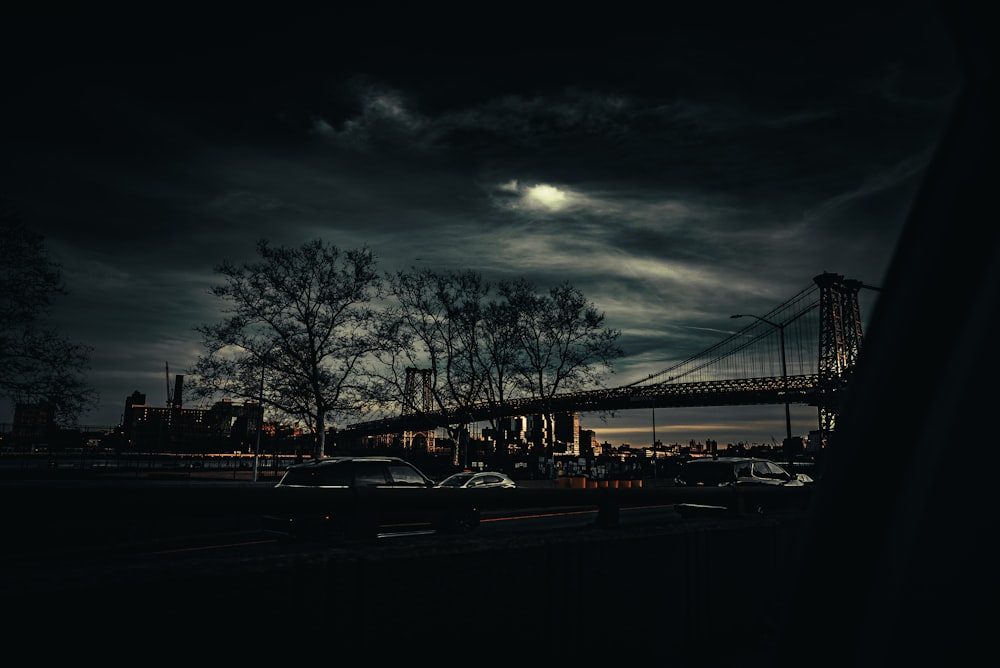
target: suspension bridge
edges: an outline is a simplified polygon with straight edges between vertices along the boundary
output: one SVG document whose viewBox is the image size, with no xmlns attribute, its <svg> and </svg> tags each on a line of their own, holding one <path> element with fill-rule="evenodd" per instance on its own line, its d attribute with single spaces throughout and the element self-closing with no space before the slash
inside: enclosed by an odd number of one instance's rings
<svg viewBox="0 0 1000 668">
<path fill-rule="evenodd" d="M 622 386 L 561 394 L 543 399 L 528 397 L 509 400 L 500 405 L 484 402 L 444 414 L 418 410 L 389 418 L 349 425 L 345 431 L 355 435 L 391 434 L 523 415 L 626 410 L 625 409 L 785 404 L 787 422 L 789 404 L 817 406 L 819 429 L 828 435 L 835 430 L 839 397 L 850 381 L 862 345 L 863 331 L 858 295 L 861 288 L 878 289 L 838 274 L 824 273 L 817 276 L 808 287 L 764 315 L 734 314 L 744 326 L 713 346 L 666 369 Z"/>
</svg>

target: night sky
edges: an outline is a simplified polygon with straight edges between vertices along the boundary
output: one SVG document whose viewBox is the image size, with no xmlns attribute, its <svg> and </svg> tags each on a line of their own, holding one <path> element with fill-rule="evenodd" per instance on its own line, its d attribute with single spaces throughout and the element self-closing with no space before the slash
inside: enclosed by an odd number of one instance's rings
<svg viewBox="0 0 1000 668">
<path fill-rule="evenodd" d="M 254 261 L 256 240 L 295 246 L 318 237 L 345 249 L 369 245 L 386 273 L 411 267 L 479 271 L 488 279 L 525 277 L 544 288 L 568 280 L 603 312 L 627 353 L 604 383 L 613 387 L 637 380 L 706 349 L 735 329 L 730 313 L 765 313 L 808 286 L 824 270 L 879 286 L 960 84 L 949 32 L 930 3 L 843 3 L 795 10 L 705 2 L 696 9 L 656 5 L 468 4 L 460 8 L 256 12 L 139 4 L 139 10 L 0 10 L 0 54 L 6 67 L 0 109 L 0 195 L 44 240 L 64 271 L 71 295 L 59 301 L 52 319 L 68 338 L 94 348 L 89 378 L 101 395 L 100 409 L 80 417 L 81 425 L 117 425 L 127 396 L 139 389 L 154 406 L 166 403 L 165 362 L 172 374 L 188 372 L 201 348 L 194 326 L 219 321 L 221 303 L 209 294 L 219 262 Z M 769 442 L 785 432 L 782 406 L 656 411 L 656 436 L 665 441 Z M 650 412 L 631 411 L 605 423 L 584 415 L 583 424 L 611 443 L 650 443 Z M 815 408 L 792 407 L 795 434 L 817 428 Z M 863 290 L 864 309 L 878 297 Z"/>
</svg>

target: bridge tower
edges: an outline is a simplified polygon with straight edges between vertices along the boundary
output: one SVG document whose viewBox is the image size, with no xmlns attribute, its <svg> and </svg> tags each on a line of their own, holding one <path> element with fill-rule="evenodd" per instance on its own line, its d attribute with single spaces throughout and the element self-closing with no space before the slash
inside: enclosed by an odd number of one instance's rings
<svg viewBox="0 0 1000 668">
<path fill-rule="evenodd" d="M 408 367 L 406 371 L 404 394 L 404 403 L 401 414 L 430 413 L 433 406 L 431 392 L 431 370 Z M 422 436 L 428 448 L 434 448 L 434 431 L 422 431 L 420 432 L 404 432 L 404 442 L 407 447 L 412 447 L 414 438 Z"/>
<path fill-rule="evenodd" d="M 820 308 L 819 363 L 818 367 L 820 394 L 818 404 L 820 428 L 824 434 L 830 434 L 835 428 L 838 411 L 839 391 L 845 386 L 854 370 L 862 344 L 863 332 L 858 296 L 862 283 L 852 279 L 846 279 L 840 274 L 824 273 L 815 277 L 814 281 L 820 289 Z"/>
</svg>

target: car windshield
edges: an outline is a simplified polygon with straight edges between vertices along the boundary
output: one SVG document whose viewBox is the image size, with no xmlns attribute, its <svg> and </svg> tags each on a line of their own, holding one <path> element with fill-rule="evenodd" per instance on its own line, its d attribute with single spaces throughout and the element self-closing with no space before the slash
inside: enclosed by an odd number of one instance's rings
<svg viewBox="0 0 1000 668">
<path fill-rule="evenodd" d="M 440 484 L 440 486 L 452 486 L 459 487 L 466 483 L 470 478 L 471 480 L 473 474 L 469 473 L 458 473 L 452 475 L 445 479 Z"/>
<path fill-rule="evenodd" d="M 426 483 L 426 479 L 411 466 L 403 462 L 393 462 L 388 465 L 389 473 L 392 480 L 392 484 L 396 486 L 406 486 L 423 487 Z"/>
<path fill-rule="evenodd" d="M 682 479 L 688 484 L 718 485 L 734 481 L 734 471 L 732 463 L 722 462 L 699 462 L 687 464 L 681 474 Z"/>
<path fill-rule="evenodd" d="M 322 466 L 308 466 L 300 468 L 293 467 L 288 469 L 280 482 L 281 485 L 308 486 L 349 486 L 352 482 L 352 472 L 350 466 L 342 464 L 330 464 Z"/>
<path fill-rule="evenodd" d="M 793 477 L 784 469 L 775 463 L 767 461 L 761 461 L 754 464 L 754 473 L 757 477 L 778 480 L 788 480 Z"/>
<path fill-rule="evenodd" d="M 288 468 L 280 482 L 283 485 L 295 485 L 316 486 L 319 484 L 318 477 L 318 472 L 315 468 L 311 469 L 306 469 Z"/>
</svg>

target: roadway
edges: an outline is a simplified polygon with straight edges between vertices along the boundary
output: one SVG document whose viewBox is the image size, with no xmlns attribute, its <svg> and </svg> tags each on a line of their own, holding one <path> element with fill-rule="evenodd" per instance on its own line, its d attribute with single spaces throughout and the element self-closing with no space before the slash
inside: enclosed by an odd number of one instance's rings
<svg viewBox="0 0 1000 668">
<path fill-rule="evenodd" d="M 495 549 L 547 541 L 598 540 L 651 531 L 689 531 L 727 523 L 769 519 L 802 512 L 802 503 L 764 515 L 757 512 L 755 503 L 725 490 L 654 488 L 626 490 L 562 489 L 541 487 L 486 491 L 498 493 L 485 496 L 480 525 L 467 535 L 408 534 L 334 543 L 285 543 L 261 532 L 260 517 L 270 485 L 235 482 L 147 481 L 112 484 L 89 481 L 24 481 L 0 486 L 6 507 L 22 508 L 8 524 L 0 592 L 57 591 L 82 579 L 158 578 L 169 572 L 258 567 L 321 554 L 323 559 L 355 560 L 389 554 Z M 800 488 L 761 491 L 791 492 L 801 500 Z M 177 501 L 190 498 L 189 506 Z"/>
<path fill-rule="evenodd" d="M 513 494 L 488 499 L 479 528 L 466 536 L 427 534 L 334 543 L 282 543 L 262 535 L 257 521 L 273 487 L 264 483 L 132 482 L 116 485 L 83 483 L 0 485 L 0 502 L 9 510 L 0 573 L 0 593 L 8 612 L 4 630 L 21 646 L 47 653 L 64 650 L 75 657 L 93 652 L 162 657 L 172 651 L 183 661 L 212 650 L 260 661 L 262 652 L 314 654 L 317 642 L 331 642 L 333 648 L 378 647 L 433 656 L 502 647 L 510 661 L 537 655 L 589 661 L 644 658 L 668 665 L 738 665 L 712 637 L 718 620 L 742 620 L 726 631 L 736 658 L 746 659 L 746 648 L 757 647 L 783 591 L 771 586 L 751 597 L 732 597 L 750 573 L 757 579 L 785 571 L 806 515 L 791 508 L 757 514 L 754 502 L 771 497 L 722 489 L 648 488 L 625 490 L 559 488 L 486 490 Z M 769 489 L 802 499 L 805 488 Z M 692 656 L 710 663 L 683 663 Z"/>
</svg>

